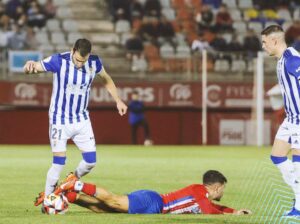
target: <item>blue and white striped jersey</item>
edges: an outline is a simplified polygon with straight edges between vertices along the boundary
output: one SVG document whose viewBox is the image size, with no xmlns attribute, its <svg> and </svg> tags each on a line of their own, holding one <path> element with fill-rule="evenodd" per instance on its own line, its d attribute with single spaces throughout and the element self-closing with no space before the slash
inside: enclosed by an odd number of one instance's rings
<svg viewBox="0 0 300 224">
<path fill-rule="evenodd" d="M 62 124 L 79 122 L 83 120 L 87 120 L 89 116 L 87 108 L 89 99 L 91 84 L 96 74 L 98 74 L 102 69 L 102 63 L 98 56 L 90 55 L 87 61 L 82 68 L 78 69 L 72 61 L 71 53 L 69 52 L 59 54 L 55 54 L 41 61 L 44 70 L 53 73 L 53 87 L 50 107 L 49 110 L 49 118 L 51 124 Z"/>
<path fill-rule="evenodd" d="M 277 75 L 279 83 L 281 87 L 282 97 L 283 95 L 285 109 L 287 118 L 290 123 L 296 124 L 300 124 L 300 55 L 298 51 L 292 47 L 290 47 L 285 50 L 283 54 L 277 63 Z"/>
</svg>

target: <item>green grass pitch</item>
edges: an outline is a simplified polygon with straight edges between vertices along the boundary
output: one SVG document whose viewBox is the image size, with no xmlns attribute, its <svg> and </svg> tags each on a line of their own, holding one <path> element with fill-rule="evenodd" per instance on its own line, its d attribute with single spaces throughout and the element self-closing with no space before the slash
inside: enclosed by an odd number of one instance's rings
<svg viewBox="0 0 300 224">
<path fill-rule="evenodd" d="M 224 173 L 228 181 L 221 204 L 238 208 L 249 208 L 255 213 L 250 216 L 218 215 L 149 215 L 107 214 L 96 214 L 75 205 L 70 205 L 69 211 L 64 215 L 51 216 L 41 214 L 40 209 L 33 206 L 33 201 L 38 192 L 43 191 L 46 174 L 52 160 L 52 154 L 49 146 L 30 146 L 16 145 L 12 146 L 2 145 L 0 149 L 0 224 L 22 224 L 73 223 L 96 224 L 107 223 L 111 224 L 118 223 L 127 224 L 136 223 L 140 224 L 147 223 L 228 223 L 232 224 L 247 223 L 300 223 L 300 220 L 289 220 L 280 216 L 291 207 L 293 196 L 291 190 L 284 184 L 277 168 L 273 166 L 269 158 L 270 148 L 215 146 L 153 146 L 149 147 L 137 146 L 117 146 L 97 145 L 98 164 L 90 174 L 83 177 L 83 181 L 95 183 L 104 187 L 113 192 L 122 194 L 141 189 L 150 189 L 165 193 L 181 188 L 193 183 L 201 183 L 202 174 L 209 169 L 215 169 Z M 67 164 L 63 172 L 62 177 L 69 172 L 74 170 L 81 159 L 81 155 L 75 146 L 70 145 L 67 152 Z"/>
</svg>

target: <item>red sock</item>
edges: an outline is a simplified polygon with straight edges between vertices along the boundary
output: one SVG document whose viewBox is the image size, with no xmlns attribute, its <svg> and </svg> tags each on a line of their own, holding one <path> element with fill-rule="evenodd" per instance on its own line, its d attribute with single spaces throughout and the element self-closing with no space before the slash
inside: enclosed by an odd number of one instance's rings
<svg viewBox="0 0 300 224">
<path fill-rule="evenodd" d="M 91 196 L 95 196 L 96 190 L 96 185 L 87 183 L 84 183 L 83 187 L 81 191 L 86 194 Z"/>
<path fill-rule="evenodd" d="M 73 191 L 69 192 L 66 192 L 65 195 L 66 199 L 67 198 L 69 203 L 74 203 L 75 202 L 77 197 L 77 193 Z"/>
</svg>

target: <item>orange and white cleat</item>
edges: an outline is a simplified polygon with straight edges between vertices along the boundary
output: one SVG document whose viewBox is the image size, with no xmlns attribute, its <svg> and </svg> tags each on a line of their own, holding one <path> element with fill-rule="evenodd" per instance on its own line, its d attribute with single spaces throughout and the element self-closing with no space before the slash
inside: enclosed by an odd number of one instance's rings
<svg viewBox="0 0 300 224">
<path fill-rule="evenodd" d="M 60 184 L 61 185 L 67 182 L 75 180 L 76 181 L 80 180 L 79 179 L 73 172 L 70 172 L 66 177 Z"/>
<path fill-rule="evenodd" d="M 73 179 L 69 181 L 61 184 L 55 189 L 54 194 L 59 194 L 63 192 L 74 191 L 75 182 L 76 184 L 77 180 L 75 179 Z"/>
<path fill-rule="evenodd" d="M 78 177 L 73 173 L 71 173 L 73 172 L 69 173 L 65 179 L 54 191 L 55 194 L 60 194 L 61 192 L 65 192 L 71 190 L 71 191 L 74 190 L 74 186 L 76 181 L 78 181 Z"/>
<path fill-rule="evenodd" d="M 43 203 L 45 196 L 45 192 L 40 192 L 38 196 L 38 198 L 37 196 L 34 202 L 34 205 L 37 206 L 38 206 Z"/>
</svg>

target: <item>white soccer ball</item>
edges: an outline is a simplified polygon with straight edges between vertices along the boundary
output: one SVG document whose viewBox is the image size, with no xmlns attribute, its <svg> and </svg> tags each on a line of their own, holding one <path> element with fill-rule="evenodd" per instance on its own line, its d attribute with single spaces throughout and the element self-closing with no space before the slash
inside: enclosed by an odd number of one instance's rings
<svg viewBox="0 0 300 224">
<path fill-rule="evenodd" d="M 67 212 L 68 208 L 68 201 L 66 197 L 63 194 L 57 195 L 53 193 L 52 193 L 44 199 L 44 210 L 46 214 L 64 214 Z"/>
</svg>

